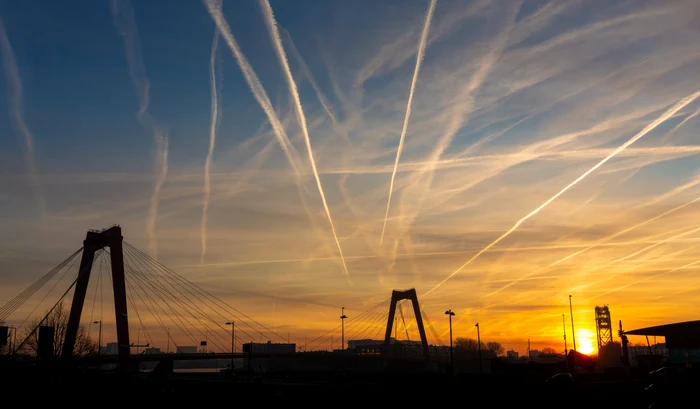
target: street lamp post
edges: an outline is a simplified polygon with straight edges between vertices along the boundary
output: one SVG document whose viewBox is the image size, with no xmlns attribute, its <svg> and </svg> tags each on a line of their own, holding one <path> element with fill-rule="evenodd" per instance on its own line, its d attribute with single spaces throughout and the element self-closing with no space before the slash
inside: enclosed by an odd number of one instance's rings
<svg viewBox="0 0 700 409">
<path fill-rule="evenodd" d="M 344 307 L 341 307 L 341 317 L 340 315 L 341 321 L 341 325 L 342 329 L 341 334 L 341 350 L 342 352 L 345 348 L 344 335 L 344 321 L 347 317 L 344 313 Z"/>
<path fill-rule="evenodd" d="M 572 373 L 575 373 L 576 369 L 576 351 L 577 353 L 576 346 L 575 335 L 574 324 L 574 320 L 572 306 L 572 297 L 573 296 L 569 295 L 570 311 L 571 319 L 572 333 L 572 337 L 573 347 L 574 353 L 572 361 L 573 363 L 573 368 L 571 368 Z M 569 362 L 567 359 L 567 363 Z"/>
<path fill-rule="evenodd" d="M 235 342 L 235 324 L 233 320 L 229 322 L 226 322 L 226 325 L 231 325 L 231 376 L 233 376 L 234 364 Z"/>
<path fill-rule="evenodd" d="M 477 341 L 478 345 L 479 365 L 480 369 L 480 373 L 483 373 L 482 359 L 481 355 L 481 351 L 480 332 L 480 328 L 479 323 L 476 323 L 477 330 L 477 334 L 478 338 Z"/>
<path fill-rule="evenodd" d="M 571 318 L 572 332 L 572 336 L 573 348 L 576 353 L 575 329 L 574 331 L 574 320 L 572 308 L 572 302 L 571 300 L 572 296 L 570 295 L 569 294 L 570 312 Z"/>
<path fill-rule="evenodd" d="M 449 320 L 450 340 L 450 358 L 451 374 L 454 375 L 454 364 L 453 345 L 452 324 L 452 316 L 455 316 L 455 313 L 450 309 L 445 312 L 445 314 L 449 316 Z"/>
<path fill-rule="evenodd" d="M 99 324 L 98 341 L 98 369 L 100 369 L 101 348 L 102 330 L 102 322 L 100 319 L 99 321 L 95 321 L 92 323 L 97 324 Z"/>
</svg>

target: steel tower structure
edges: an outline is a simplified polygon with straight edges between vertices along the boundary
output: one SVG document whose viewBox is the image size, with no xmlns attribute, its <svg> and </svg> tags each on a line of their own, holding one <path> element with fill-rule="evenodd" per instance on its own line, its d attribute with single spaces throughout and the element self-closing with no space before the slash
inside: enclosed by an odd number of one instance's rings
<svg viewBox="0 0 700 409">
<path fill-rule="evenodd" d="M 608 306 L 604 305 L 603 307 L 595 306 L 595 315 L 596 327 L 598 346 L 598 350 L 607 345 L 613 342 L 613 332 L 612 328 L 610 312 Z"/>
</svg>

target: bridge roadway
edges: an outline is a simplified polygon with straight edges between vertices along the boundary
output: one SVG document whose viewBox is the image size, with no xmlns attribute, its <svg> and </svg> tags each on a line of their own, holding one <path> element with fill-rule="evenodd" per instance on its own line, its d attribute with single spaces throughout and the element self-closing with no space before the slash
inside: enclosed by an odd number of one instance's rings
<svg viewBox="0 0 700 409">
<path fill-rule="evenodd" d="M 253 359 L 268 358 L 317 358 L 321 357 L 337 359 L 383 359 L 383 355 L 373 354 L 362 355 L 326 352 L 304 352 L 300 353 L 216 353 L 181 353 L 159 354 L 145 354 L 131 355 L 131 359 L 135 362 L 156 362 L 167 361 L 204 360 L 223 360 L 235 358 L 249 358 Z M 118 363 L 118 355 L 104 355 L 98 356 L 81 358 L 82 362 L 86 361 L 105 363 Z"/>
</svg>

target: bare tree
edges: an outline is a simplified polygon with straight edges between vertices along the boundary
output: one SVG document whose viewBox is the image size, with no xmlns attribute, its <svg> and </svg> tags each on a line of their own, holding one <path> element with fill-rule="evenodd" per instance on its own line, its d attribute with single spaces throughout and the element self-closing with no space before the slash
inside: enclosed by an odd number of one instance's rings
<svg viewBox="0 0 700 409">
<path fill-rule="evenodd" d="M 541 350 L 541 354 L 544 355 L 557 355 L 557 351 L 553 348 L 549 347 L 546 347 Z"/>
<path fill-rule="evenodd" d="M 497 357 L 505 355 L 505 348 L 498 342 L 487 342 L 486 345 L 486 349 L 494 353 Z"/>
<path fill-rule="evenodd" d="M 61 302 L 51 311 L 42 323 L 39 317 L 33 319 L 24 329 L 24 333 L 21 339 L 26 339 L 22 347 L 18 352 L 30 354 L 36 354 L 38 346 L 38 331 L 37 327 L 41 324 L 43 326 L 49 326 L 54 328 L 54 339 L 53 352 L 55 357 L 61 356 L 65 336 L 67 329 L 70 312 Z M 73 354 L 77 356 L 84 356 L 97 353 L 98 348 L 97 344 L 93 342 L 85 330 L 84 326 L 80 325 L 77 332 L 76 341 Z"/>
<path fill-rule="evenodd" d="M 457 337 L 455 340 L 455 347 L 460 349 L 469 350 L 478 350 L 479 346 L 477 340 L 471 338 Z"/>
</svg>

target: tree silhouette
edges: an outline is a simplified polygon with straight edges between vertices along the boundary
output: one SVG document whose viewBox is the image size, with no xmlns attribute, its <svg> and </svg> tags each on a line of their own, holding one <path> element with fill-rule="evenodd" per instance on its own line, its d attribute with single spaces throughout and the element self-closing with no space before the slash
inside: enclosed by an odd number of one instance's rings
<svg viewBox="0 0 700 409">
<path fill-rule="evenodd" d="M 497 357 L 505 355 L 505 348 L 498 342 L 487 342 L 486 345 L 486 349 L 494 353 Z"/>
<path fill-rule="evenodd" d="M 544 355 L 557 355 L 557 351 L 553 348 L 549 347 L 546 347 L 541 350 L 541 354 Z"/>
<path fill-rule="evenodd" d="M 53 351 L 55 358 L 61 355 L 69 318 L 70 312 L 61 302 L 51 311 L 42 323 L 39 317 L 33 319 L 24 329 L 24 333 L 21 339 L 27 339 L 17 352 L 33 355 L 37 354 L 38 342 L 38 325 L 54 327 L 54 340 Z M 97 353 L 98 348 L 97 344 L 93 342 L 85 330 L 81 324 L 78 329 L 73 355 L 84 356 Z"/>
<path fill-rule="evenodd" d="M 474 338 L 457 337 L 455 340 L 455 347 L 460 349 L 469 350 L 478 350 L 479 346 L 477 340 L 473 339 Z"/>
</svg>

